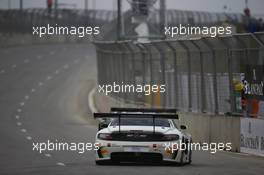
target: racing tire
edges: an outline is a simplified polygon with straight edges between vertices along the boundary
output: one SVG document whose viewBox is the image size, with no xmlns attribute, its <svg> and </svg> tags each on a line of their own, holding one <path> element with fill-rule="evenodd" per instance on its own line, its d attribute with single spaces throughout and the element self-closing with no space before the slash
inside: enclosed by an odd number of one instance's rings
<svg viewBox="0 0 264 175">
<path fill-rule="evenodd" d="M 191 164 L 192 162 L 192 149 L 190 148 L 189 153 L 188 157 L 189 156 L 187 164 Z M 190 144 L 192 144 L 192 140 L 191 139 Z"/>
<path fill-rule="evenodd" d="M 189 150 L 189 156 L 187 164 L 191 164 L 192 162 L 192 150 Z"/>
<path fill-rule="evenodd" d="M 181 155 L 179 165 L 182 166 L 184 165 L 184 156 L 185 152 L 184 154 L 185 151 L 181 151 Z"/>
</svg>

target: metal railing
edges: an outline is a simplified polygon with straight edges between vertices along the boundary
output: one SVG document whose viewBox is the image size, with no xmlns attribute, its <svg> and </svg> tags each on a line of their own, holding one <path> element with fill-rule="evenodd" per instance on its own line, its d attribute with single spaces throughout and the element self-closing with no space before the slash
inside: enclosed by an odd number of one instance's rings
<svg viewBox="0 0 264 175">
<path fill-rule="evenodd" d="M 153 84 L 166 85 L 166 93 L 153 93 L 148 96 L 141 93 L 133 93 L 129 92 L 121 93 L 111 93 L 111 96 L 122 99 L 126 102 L 134 102 L 146 104 L 150 106 L 171 107 L 175 107 L 182 111 L 216 114 L 237 113 L 246 113 L 238 107 L 242 97 L 237 96 L 234 81 L 240 82 L 244 79 L 247 69 L 247 65 L 264 65 L 264 33 L 237 34 L 232 36 L 225 36 L 213 38 L 204 38 L 189 40 L 170 40 L 152 41 L 149 43 L 136 43 L 132 41 L 108 42 L 95 42 L 97 51 L 98 69 L 98 85 L 112 85 L 114 81 L 116 84 L 139 85 Z M 262 100 L 259 103 L 259 115 L 264 117 L 264 104 Z M 250 113 L 250 104 L 248 101 L 246 112 Z"/>
</svg>

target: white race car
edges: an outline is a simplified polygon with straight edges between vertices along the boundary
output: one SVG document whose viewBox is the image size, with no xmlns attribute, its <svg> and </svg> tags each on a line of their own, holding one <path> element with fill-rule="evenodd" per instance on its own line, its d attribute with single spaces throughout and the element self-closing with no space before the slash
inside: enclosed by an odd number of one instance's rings
<svg viewBox="0 0 264 175">
<path fill-rule="evenodd" d="M 96 135 L 96 142 L 100 148 L 96 152 L 96 164 L 101 165 L 110 161 L 115 163 L 124 162 L 160 162 L 164 161 L 175 162 L 182 164 L 190 164 L 192 160 L 192 152 L 190 147 L 185 146 L 192 142 L 191 136 L 185 132 L 186 126 L 182 125 L 178 128 L 175 121 L 178 117 L 175 109 L 146 109 L 124 108 L 112 108 L 110 113 L 94 113 L 94 117 L 103 119 L 99 124 L 99 130 Z"/>
</svg>

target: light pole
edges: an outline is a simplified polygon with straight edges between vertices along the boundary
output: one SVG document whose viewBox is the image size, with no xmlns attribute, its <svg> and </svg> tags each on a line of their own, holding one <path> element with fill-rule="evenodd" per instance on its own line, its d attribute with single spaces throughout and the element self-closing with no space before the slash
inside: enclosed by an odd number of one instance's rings
<svg viewBox="0 0 264 175">
<path fill-rule="evenodd" d="M 160 0 L 160 31 L 161 35 L 165 37 L 164 30 L 164 29 L 166 25 L 166 0 Z"/>
<path fill-rule="evenodd" d="M 8 9 L 11 9 L 11 0 L 8 0 Z"/>
<path fill-rule="evenodd" d="M 84 0 L 84 5 L 86 13 L 88 10 L 88 2 L 89 4 L 88 0 Z"/>
<path fill-rule="evenodd" d="M 55 0 L 54 5 L 55 15 L 56 20 L 58 16 L 58 0 Z"/>
<path fill-rule="evenodd" d="M 23 0 L 20 0 L 20 10 L 23 10 Z"/>
<path fill-rule="evenodd" d="M 121 14 L 122 16 L 121 12 L 122 13 L 121 7 L 122 8 L 121 0 L 117 0 L 117 8 L 118 12 L 117 16 L 118 14 L 117 19 L 117 40 L 120 40 L 121 38 L 121 32 L 122 30 L 121 31 L 122 26 L 121 22 L 122 19 Z"/>
</svg>

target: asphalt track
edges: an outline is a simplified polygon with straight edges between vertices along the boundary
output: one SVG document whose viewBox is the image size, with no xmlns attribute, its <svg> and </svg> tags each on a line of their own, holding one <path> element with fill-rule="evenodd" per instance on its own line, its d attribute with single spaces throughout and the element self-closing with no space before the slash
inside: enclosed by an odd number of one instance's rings
<svg viewBox="0 0 264 175">
<path fill-rule="evenodd" d="M 32 150 L 32 142 L 45 142 L 48 140 L 68 142 L 94 142 L 94 138 L 97 128 L 91 124 L 91 118 L 92 116 L 87 103 L 87 95 L 94 85 L 96 81 L 96 68 L 95 49 L 89 44 L 63 44 L 59 45 L 44 45 L 28 46 L 8 48 L 0 48 L 0 136 L 1 140 L 0 145 L 0 174 L 7 175 L 29 175 L 33 174 L 42 175 L 54 174 L 73 175 L 125 175 L 135 175 L 177 174 L 188 175 L 186 174 L 199 175 L 209 174 L 220 175 L 226 174 L 239 175 L 245 174 L 252 175 L 262 175 L 264 171 L 264 158 L 247 155 L 222 152 L 211 154 L 207 152 L 194 152 L 193 157 L 193 164 L 184 166 L 166 165 L 128 164 L 101 166 L 96 166 L 94 162 L 94 151 L 87 151 L 82 154 L 72 151 L 55 151 L 45 152 L 41 154 Z"/>
</svg>

